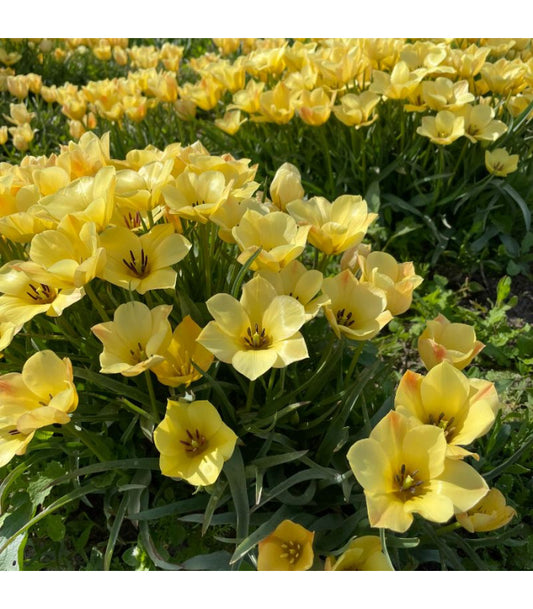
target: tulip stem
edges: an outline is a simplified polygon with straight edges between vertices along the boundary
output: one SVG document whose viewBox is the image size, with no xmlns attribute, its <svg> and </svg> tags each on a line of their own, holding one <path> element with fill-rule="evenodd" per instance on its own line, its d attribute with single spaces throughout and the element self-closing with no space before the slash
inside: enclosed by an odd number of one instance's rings
<svg viewBox="0 0 533 609">
<path fill-rule="evenodd" d="M 457 521 L 454 522 L 439 528 L 436 532 L 437 535 L 440 536 L 444 535 L 449 532 L 451 532 L 461 527 L 461 524 Z"/>
<path fill-rule="evenodd" d="M 391 561 L 386 544 L 385 529 L 380 527 L 379 532 L 382 549 L 382 551 L 386 558 L 389 565 L 393 571 L 395 570 Z"/>
<path fill-rule="evenodd" d="M 251 407 L 254 395 L 255 384 L 256 380 L 254 380 L 250 382 L 248 389 L 245 411 L 249 411 Z"/>
<path fill-rule="evenodd" d="M 160 419 L 157 405 L 152 381 L 149 370 L 145 370 L 144 374 L 145 374 L 146 383 L 150 399 L 150 402 L 154 418 L 157 422 Z"/>
<path fill-rule="evenodd" d="M 84 287 L 85 292 L 98 312 L 103 321 L 106 322 L 111 321 L 105 310 L 96 296 L 92 288 L 88 282 Z"/>
<path fill-rule="evenodd" d="M 350 379 L 352 376 L 358 361 L 361 353 L 364 347 L 364 341 L 361 341 L 354 350 L 351 362 L 346 375 L 346 379 Z"/>
</svg>

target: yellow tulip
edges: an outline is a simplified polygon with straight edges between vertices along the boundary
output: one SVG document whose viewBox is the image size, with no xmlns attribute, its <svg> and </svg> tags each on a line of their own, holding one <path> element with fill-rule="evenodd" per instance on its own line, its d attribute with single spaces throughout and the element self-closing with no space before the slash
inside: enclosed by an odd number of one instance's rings
<svg viewBox="0 0 533 609">
<path fill-rule="evenodd" d="M 339 340 L 343 335 L 352 340 L 362 341 L 372 339 L 393 317 L 387 308 L 387 299 L 385 293 L 380 289 L 359 283 L 351 271 L 345 270 L 336 276 L 324 279 L 322 289 L 331 302 L 325 305 L 325 315 Z"/>
<path fill-rule="evenodd" d="M 110 227 L 101 234 L 100 241 L 106 252 L 107 261 L 100 275 L 102 279 L 125 289 L 134 290 L 141 294 L 154 289 L 173 289 L 177 278 L 177 272 L 171 267 L 186 256 L 191 246 L 190 242 L 184 237 L 174 232 L 174 228 L 171 224 L 154 225 L 148 233 L 139 236 L 127 228 L 119 227 Z"/>
<path fill-rule="evenodd" d="M 227 294 L 217 294 L 207 301 L 207 307 L 214 320 L 208 323 L 196 340 L 223 362 L 230 363 L 239 372 L 253 381 L 271 368 L 283 368 L 291 363 L 308 357 L 307 347 L 299 330 L 305 322 L 305 309 L 295 298 L 283 295 L 278 295 L 274 287 L 264 278 L 257 276 L 244 285 L 240 301 Z"/>
<path fill-rule="evenodd" d="M 377 70 L 372 73 L 372 83 L 369 89 L 372 92 L 377 93 L 391 99 L 407 99 L 417 87 L 427 72 L 424 68 L 412 71 L 408 67 L 407 63 L 403 61 L 399 61 L 394 67 L 390 74 Z"/>
<path fill-rule="evenodd" d="M 408 370 L 402 378 L 398 387 L 395 398 L 395 410 L 402 414 L 416 419 L 419 423 L 433 425 L 443 430 L 447 445 L 446 455 L 450 458 L 461 459 L 466 456 L 478 456 L 462 448 L 486 433 L 493 424 L 500 406 L 499 400 L 494 384 L 488 381 L 468 378 L 445 360 L 432 368 L 425 377 Z"/>
<path fill-rule="evenodd" d="M 227 184 L 224 174 L 219 171 L 208 171 L 198 174 L 190 170 L 186 170 L 174 180 L 163 187 L 162 194 L 170 214 L 176 214 L 185 219 L 198 221 L 205 224 L 209 218 L 223 203 L 228 198 L 232 184 Z"/>
<path fill-rule="evenodd" d="M 239 130 L 241 125 L 249 119 L 245 118 L 241 120 L 240 110 L 231 110 L 225 112 L 223 118 L 219 118 L 214 121 L 215 125 L 223 131 L 229 135 L 233 135 Z"/>
<path fill-rule="evenodd" d="M 297 105 L 299 117 L 306 123 L 313 126 L 318 126 L 324 124 L 329 119 L 334 101 L 335 97 L 335 93 L 330 97 L 322 87 L 309 91 L 303 90 Z"/>
<path fill-rule="evenodd" d="M 32 281 L 42 283 L 50 283 L 58 288 L 80 288 L 90 281 L 103 270 L 105 263 L 105 250 L 100 245 L 95 223 L 86 223 L 68 214 L 60 223 L 56 230 L 47 230 L 34 236 L 31 243 L 29 255 L 30 261 L 19 263 L 18 268 L 24 271 Z"/>
<path fill-rule="evenodd" d="M 485 153 L 485 166 L 490 173 L 499 177 L 504 177 L 517 170 L 518 167 L 519 155 L 516 154 L 510 155 L 505 148 L 498 148 L 491 151 L 487 150 Z"/>
<path fill-rule="evenodd" d="M 429 138 L 434 143 L 442 145 L 447 145 L 464 135 L 464 117 L 455 114 L 447 110 L 439 111 L 436 116 L 423 117 L 421 126 L 416 129 L 418 134 Z"/>
<path fill-rule="evenodd" d="M 444 315 L 440 314 L 434 319 L 427 322 L 426 327 L 418 340 L 418 350 L 425 367 L 429 370 L 442 361 L 447 359 L 456 369 L 461 370 L 471 363 L 472 359 L 486 346 L 476 339 L 475 327 L 460 323 L 451 323 Z"/>
<path fill-rule="evenodd" d="M 24 454 L 28 445 L 37 429 L 53 424 L 65 424 L 71 422 L 68 414 L 75 410 L 78 404 L 78 395 L 73 381 L 72 366 L 68 358 L 61 359 L 50 350 L 43 350 L 31 356 L 24 365 L 21 373 L 9 373 L 0 377 L 0 468 L 9 462 L 13 456 Z"/>
<path fill-rule="evenodd" d="M 317 270 L 307 270 L 305 266 L 297 260 L 293 260 L 277 273 L 267 269 L 261 269 L 256 273 L 267 280 L 275 287 L 276 291 L 279 295 L 287 295 L 294 298 L 304 306 L 306 322 L 317 315 L 324 305 L 329 304 L 330 300 L 325 294 L 318 295 L 322 286 L 323 280 L 323 276 L 321 272 Z"/>
<path fill-rule="evenodd" d="M 271 534 L 259 542 L 258 548 L 257 571 L 305 571 L 311 568 L 314 558 L 313 546 L 314 532 L 307 530 L 302 526 L 290 520 L 284 520 Z"/>
<path fill-rule="evenodd" d="M 442 523 L 448 521 L 454 513 L 468 510 L 487 494 L 488 487 L 483 478 L 470 466 L 459 460 L 446 459 L 446 441 L 443 429 L 432 425 L 420 425 L 413 419 L 391 410 L 374 428 L 367 439 L 359 440 L 348 451 L 348 461 L 357 480 L 364 490 L 370 524 L 374 527 L 387 528 L 400 533 L 406 532 L 413 522 L 413 514 L 419 514 L 427 520 Z"/>
<path fill-rule="evenodd" d="M 387 308 L 394 316 L 404 313 L 411 306 L 413 290 L 421 284 L 423 279 L 415 273 L 413 262 L 398 263 L 393 256 L 384 252 L 374 251 L 365 256 L 359 253 L 358 259 L 362 272 L 360 283 L 368 283 L 383 290 L 387 298 Z"/>
<path fill-rule="evenodd" d="M 232 229 L 232 234 L 241 252 L 237 260 L 243 265 L 261 247 L 261 251 L 250 267 L 253 271 L 261 268 L 267 268 L 274 271 L 278 271 L 300 255 L 304 250 L 310 226 L 298 227 L 294 219 L 284 212 L 276 211 L 265 215 L 249 208 L 243 215 L 239 224 Z"/>
<path fill-rule="evenodd" d="M 163 420 L 154 431 L 154 443 L 160 454 L 160 469 L 163 474 L 170 477 L 183 479 L 195 486 L 205 486 L 213 484 L 219 476 L 225 462 L 232 456 L 237 439 L 236 434 L 224 423 L 213 405 L 207 400 L 189 402 L 168 400 L 166 413 Z"/>
<path fill-rule="evenodd" d="M 60 316 L 65 308 L 80 300 L 84 294 L 80 288 L 63 289 L 50 285 L 31 280 L 22 270 L 18 270 L 19 261 L 13 261 L 3 266 L 0 270 L 0 319 L 11 322 L 16 325 L 23 324 L 42 312 L 49 316 L 56 317 Z"/>
<path fill-rule="evenodd" d="M 389 571 L 393 570 L 389 562 L 383 553 L 381 543 L 379 537 L 373 536 L 362 536 L 351 541 L 347 549 L 337 558 L 330 556 L 327 557 L 325 563 L 325 570 L 342 571 Z"/>
<path fill-rule="evenodd" d="M 340 102 L 341 106 L 334 106 L 333 111 L 336 117 L 344 124 L 348 126 L 353 126 L 357 129 L 371 124 L 377 120 L 378 115 L 372 113 L 381 99 L 379 95 L 367 90 L 358 95 L 352 94 L 347 94 L 341 97 Z"/>
<path fill-rule="evenodd" d="M 358 244 L 362 241 L 370 224 L 377 218 L 377 214 L 368 212 L 367 204 L 360 196 L 346 195 L 341 195 L 331 203 L 323 197 L 314 197 L 307 201 L 301 200 L 293 201 L 287 204 L 287 212 L 301 225 L 307 225 L 310 229 L 308 239 L 311 244 L 321 251 L 328 255 L 341 253 Z"/>
<path fill-rule="evenodd" d="M 282 211 L 286 211 L 286 205 L 295 200 L 303 198 L 305 193 L 301 183 L 301 175 L 298 169 L 290 163 L 284 163 L 277 170 L 271 183 L 269 191 L 273 204 Z"/>
<path fill-rule="evenodd" d="M 201 327 L 196 324 L 190 316 L 186 316 L 175 329 L 167 349 L 163 355 L 165 360 L 151 369 L 162 384 L 173 387 L 183 385 L 187 387 L 194 381 L 199 379 L 203 375 L 192 365 L 192 361 L 202 370 L 207 371 L 213 360 L 214 356 L 196 341 L 201 331 Z"/>
<path fill-rule="evenodd" d="M 465 125 L 465 135 L 473 144 L 477 141 L 487 141 L 492 142 L 496 140 L 507 131 L 507 126 L 504 122 L 494 119 L 495 112 L 493 108 L 485 104 L 475 106 L 466 105 L 464 109 Z"/>
<path fill-rule="evenodd" d="M 22 329 L 22 324 L 16 325 L 11 322 L 7 321 L 0 321 L 0 357 L 2 357 L 2 352 L 8 347 L 12 340 L 15 334 L 16 334 Z"/>
<path fill-rule="evenodd" d="M 497 488 L 491 488 L 485 497 L 474 506 L 466 512 L 456 514 L 456 518 L 463 528 L 471 533 L 478 532 L 486 532 L 498 529 L 506 525 L 517 515 L 516 510 L 506 504 L 505 496 Z"/>
<path fill-rule="evenodd" d="M 102 343 L 104 348 L 100 356 L 101 372 L 107 374 L 115 374 L 119 373 L 125 376 L 136 376 L 158 364 L 164 360 L 163 354 L 167 349 L 172 337 L 172 329 L 167 319 L 173 306 L 167 305 L 160 305 L 150 310 L 144 303 L 133 301 L 120 305 L 115 311 L 113 321 L 100 323 L 90 329 Z"/>
<path fill-rule="evenodd" d="M 257 82 L 253 80 L 249 80 L 245 88 L 234 93 L 233 98 L 233 103 L 228 106 L 228 110 L 235 108 L 246 112 L 249 114 L 255 113 L 260 111 L 260 96 L 265 86 L 265 82 Z"/>
</svg>

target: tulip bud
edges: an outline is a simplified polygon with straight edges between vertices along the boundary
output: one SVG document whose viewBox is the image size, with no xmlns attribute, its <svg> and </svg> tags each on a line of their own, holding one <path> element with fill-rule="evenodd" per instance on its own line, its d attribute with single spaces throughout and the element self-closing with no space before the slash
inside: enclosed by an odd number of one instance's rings
<svg viewBox="0 0 533 609">
<path fill-rule="evenodd" d="M 301 175 L 298 169 L 293 165 L 289 163 L 284 163 L 277 171 L 271 184 L 270 189 L 270 195 L 273 203 L 283 211 L 285 211 L 287 203 L 304 197 L 304 190 L 301 183 Z"/>
</svg>

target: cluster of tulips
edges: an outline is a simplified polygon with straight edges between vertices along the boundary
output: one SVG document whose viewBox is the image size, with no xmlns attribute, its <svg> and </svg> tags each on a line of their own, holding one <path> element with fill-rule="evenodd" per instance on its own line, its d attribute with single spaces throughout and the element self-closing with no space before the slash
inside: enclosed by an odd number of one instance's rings
<svg viewBox="0 0 533 609">
<path fill-rule="evenodd" d="M 182 120 L 192 120 L 198 110 L 213 112 L 214 125 L 232 136 L 246 121 L 285 124 L 297 117 L 310 126 L 322 126 L 334 115 L 336 120 L 353 129 L 367 128 L 378 120 L 386 105 L 399 104 L 405 113 L 422 114 L 416 133 L 443 147 L 462 137 L 475 144 L 491 145 L 507 131 L 509 122 L 529 108 L 533 99 L 533 59 L 530 39 L 445 41 L 390 39 L 321 39 L 308 42 L 273 39 L 254 41 L 231 39 L 215 41 L 223 54 L 208 53 L 188 60 L 187 66 L 197 74 L 197 82 L 185 82 L 179 73 L 183 52 L 183 47 L 166 43 L 160 49 L 150 46 L 128 48 L 124 39 L 72 39 L 70 49 L 91 49 L 98 57 L 132 67 L 126 77 L 95 81 L 79 87 L 68 83 L 59 87 L 40 84 L 35 74 L 15 74 L 13 68 L 4 68 L 0 76 L 0 87 L 21 101 L 31 91 L 50 103 L 58 104 L 69 121 L 70 135 L 77 139 L 87 130 L 94 129 L 100 118 L 120 123 L 126 118 L 136 123 L 145 120 L 149 109 L 163 103 Z M 516 170 L 519 157 L 502 148 L 487 150 L 486 167 L 492 174 L 504 176 Z M 31 138 L 25 133 L 13 134 L 13 144 L 20 150 L 25 150 Z M 53 51 L 52 42 L 44 39 L 37 46 Z M 225 58 L 228 51 L 233 53 L 234 59 Z"/>
<path fill-rule="evenodd" d="M 78 394 L 72 360 L 105 375 L 122 375 L 125 385 L 133 377 L 144 374 L 150 411 L 135 407 L 143 415 L 143 431 L 158 452 L 161 474 L 198 488 L 213 486 L 247 430 L 226 417 L 223 402 L 195 399 L 195 386 L 224 366 L 249 386 L 236 410 L 251 412 L 256 385 L 310 356 L 302 330 L 323 315 L 329 321 L 331 340 L 361 346 L 409 308 L 414 290 L 422 281 L 411 262 L 401 262 L 363 243 L 368 227 L 378 218 L 359 195 L 341 195 L 333 201 L 305 195 L 298 169 L 287 162 L 278 169 L 266 193 L 258 191 L 257 166 L 228 154 L 213 156 L 199 142 L 185 147 L 176 142 L 161 150 L 152 146 L 129 152 L 124 160 L 110 158 L 108 138 L 88 133 L 49 157 L 27 157 L 18 165 L 0 165 L 0 195 L 2 199 L 0 293 L 0 348 L 7 363 L 21 345 L 17 338 L 47 331 L 63 332 L 73 352 L 64 358 L 45 348 L 28 357 L 21 370 L 0 376 L 0 467 L 26 454 L 37 431 L 52 425 L 70 426 L 73 412 L 83 408 L 83 392 Z M 501 405 L 492 382 L 465 377 L 461 371 L 482 348 L 472 328 L 437 317 L 420 336 L 419 349 L 429 374 L 405 373 L 396 392 L 394 409 L 375 426 L 368 439 L 359 440 L 347 451 L 347 462 L 365 493 L 370 526 L 404 533 L 417 515 L 441 524 L 455 516 L 470 531 L 490 530 L 509 521 L 515 513 L 464 459 L 477 456 L 465 447 L 489 430 Z M 258 544 L 257 569 L 306 570 L 319 564 L 313 553 L 313 532 L 287 519 Z M 359 536 L 324 562 L 325 569 L 392 569 L 378 536 Z M 102 322 L 73 330 L 67 312 L 81 306 L 96 311 Z M 152 374 L 158 381 L 158 395 L 167 386 L 168 398 L 163 416 L 156 401 Z M 206 323 L 194 305 L 186 315 L 183 301 L 201 303 L 211 319 Z M 98 361 L 86 361 L 86 353 L 97 355 Z M 75 347 L 86 349 L 81 359 Z"/>
</svg>

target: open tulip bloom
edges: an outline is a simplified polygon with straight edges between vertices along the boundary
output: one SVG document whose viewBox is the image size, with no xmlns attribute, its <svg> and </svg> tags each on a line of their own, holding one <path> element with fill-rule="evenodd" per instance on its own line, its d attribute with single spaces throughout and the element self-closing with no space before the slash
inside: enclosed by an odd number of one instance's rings
<svg viewBox="0 0 533 609">
<path fill-rule="evenodd" d="M 421 425 L 414 419 L 391 410 L 373 429 L 369 438 L 358 441 L 349 449 L 347 457 L 351 468 L 357 480 L 364 490 L 369 518 L 371 527 L 386 528 L 402 533 L 408 530 L 412 523 L 414 514 L 419 514 L 427 520 L 442 523 L 447 521 L 457 512 L 467 511 L 488 492 L 488 487 L 485 481 L 473 468 L 462 461 L 446 458 L 447 445 L 444 432 L 440 427 L 432 425 Z"/>
</svg>

